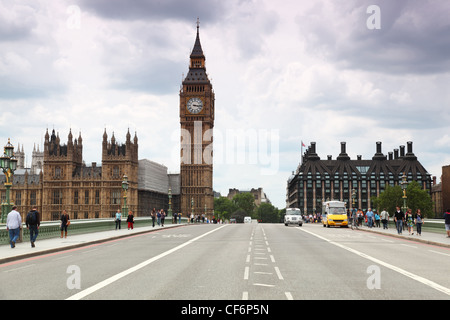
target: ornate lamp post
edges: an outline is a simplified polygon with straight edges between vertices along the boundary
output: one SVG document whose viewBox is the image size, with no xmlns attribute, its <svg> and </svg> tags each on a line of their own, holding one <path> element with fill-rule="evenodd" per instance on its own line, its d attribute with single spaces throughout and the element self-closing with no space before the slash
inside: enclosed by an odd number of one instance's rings
<svg viewBox="0 0 450 320">
<path fill-rule="evenodd" d="M 128 177 L 124 174 L 122 182 L 122 189 L 124 190 L 124 194 L 123 199 L 124 197 L 124 203 L 122 209 L 123 215 L 124 213 L 127 217 L 128 216 L 128 212 L 127 197 L 127 192 L 129 185 L 128 181 Z"/>
<path fill-rule="evenodd" d="M 407 178 L 405 174 L 406 173 L 403 173 L 402 178 L 401 187 L 403 191 L 403 197 L 402 195 L 403 201 L 403 208 L 402 208 L 405 213 L 407 209 L 406 201 L 407 197 L 406 195 L 406 191 L 408 183 L 406 179 Z"/>
<path fill-rule="evenodd" d="M 354 189 L 352 189 L 352 209 L 355 208 L 356 194 L 356 190 Z"/>
<path fill-rule="evenodd" d="M 191 212 L 193 216 L 194 213 L 194 199 L 192 196 L 191 201 Z"/>
<path fill-rule="evenodd" d="M 2 203 L 2 208 L 1 221 L 3 224 L 6 220 L 6 217 L 9 211 L 11 211 L 12 204 L 10 202 L 10 189 L 12 185 L 12 178 L 15 171 L 17 167 L 17 160 L 14 156 L 13 152 L 14 148 L 12 144 L 10 143 L 10 139 L 8 139 L 8 143 L 4 148 L 4 154 L 0 158 L 0 166 L 2 170 L 6 177 L 5 187 L 6 189 L 6 203 Z"/>
<path fill-rule="evenodd" d="M 169 204 L 168 215 L 170 217 L 172 216 L 172 212 L 171 203 L 172 195 L 171 188 L 169 188 L 168 191 Z"/>
</svg>

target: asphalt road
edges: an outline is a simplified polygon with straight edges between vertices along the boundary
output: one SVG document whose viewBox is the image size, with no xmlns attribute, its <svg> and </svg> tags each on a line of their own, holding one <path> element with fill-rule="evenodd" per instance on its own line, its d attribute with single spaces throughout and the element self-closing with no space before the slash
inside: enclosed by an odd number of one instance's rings
<svg viewBox="0 0 450 320">
<path fill-rule="evenodd" d="M 55 300 L 72 299 L 121 300 L 125 299 L 148 300 L 247 300 L 360 299 L 364 300 L 397 299 L 450 299 L 450 249 L 350 229 L 324 228 L 317 224 L 307 224 L 300 227 L 286 227 L 282 224 L 245 224 L 217 225 L 207 224 L 168 229 L 162 229 L 158 231 L 19 261 L 0 266 L 0 300 L 49 299 Z"/>
</svg>

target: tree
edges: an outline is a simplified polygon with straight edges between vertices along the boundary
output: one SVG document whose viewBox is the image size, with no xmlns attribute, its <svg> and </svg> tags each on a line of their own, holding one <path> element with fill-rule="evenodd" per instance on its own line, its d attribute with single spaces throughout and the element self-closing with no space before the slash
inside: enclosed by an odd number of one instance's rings
<svg viewBox="0 0 450 320">
<path fill-rule="evenodd" d="M 250 216 L 252 217 L 254 212 L 255 206 L 255 202 L 254 196 L 250 193 L 239 193 L 234 196 L 232 201 L 234 205 L 235 205 L 237 209 L 241 209 L 246 212 L 246 216 Z"/>
<path fill-rule="evenodd" d="M 414 181 L 409 183 L 406 191 L 407 200 L 407 204 L 408 208 L 412 209 L 412 212 L 415 213 L 417 209 L 420 209 L 422 213 L 426 217 L 433 217 L 433 203 L 431 197 L 426 190 L 423 189 L 418 182 Z"/>
<path fill-rule="evenodd" d="M 432 217 L 433 215 L 432 206 L 433 204 L 430 196 L 425 189 L 424 191 L 418 182 L 412 181 L 408 186 L 406 190 L 406 206 L 411 209 L 414 214 L 418 208 L 421 210 L 425 217 Z M 380 211 L 386 208 L 387 211 L 391 214 L 395 211 L 396 207 L 403 207 L 403 192 L 401 186 L 398 185 L 394 186 L 387 185 L 385 191 L 380 194 L 379 197 L 373 198 L 373 205 Z"/>
<path fill-rule="evenodd" d="M 238 209 L 237 208 L 232 201 L 226 197 L 220 197 L 214 199 L 214 212 L 218 219 L 229 220 L 231 217 L 232 213 L 236 211 Z"/>
<path fill-rule="evenodd" d="M 247 216 L 248 216 L 246 211 L 240 208 L 231 214 L 231 218 L 233 218 L 235 219 L 237 223 L 243 223 L 244 221 L 244 217 Z"/>
<path fill-rule="evenodd" d="M 262 203 L 256 210 L 256 217 L 260 222 L 267 223 L 277 223 L 280 221 L 279 214 L 279 210 L 271 204 L 269 203 Z"/>
<path fill-rule="evenodd" d="M 374 207 L 376 207 L 379 212 L 385 209 L 392 214 L 395 210 L 397 206 L 402 207 L 403 205 L 403 201 L 402 197 L 403 193 L 400 185 L 393 186 L 387 185 L 385 189 L 378 197 L 372 198 L 373 203 Z"/>
</svg>

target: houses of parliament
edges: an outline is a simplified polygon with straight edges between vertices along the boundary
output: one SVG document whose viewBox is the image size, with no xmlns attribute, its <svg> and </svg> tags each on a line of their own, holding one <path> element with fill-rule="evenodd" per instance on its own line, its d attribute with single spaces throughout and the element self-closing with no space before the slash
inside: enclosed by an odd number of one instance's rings
<svg viewBox="0 0 450 320">
<path fill-rule="evenodd" d="M 186 161 L 190 156 L 194 156 L 199 148 L 204 152 L 207 147 L 212 149 L 212 141 L 199 146 L 197 141 L 187 141 L 181 136 L 181 154 L 180 174 L 169 174 L 165 166 L 146 159 L 138 160 L 138 138 L 136 132 L 133 137 L 127 130 L 125 143 L 117 143 L 114 133 L 109 137 L 105 129 L 101 143 L 102 149 L 102 163 L 86 165 L 83 159 L 83 139 L 81 133 L 75 138 L 69 128 L 65 139 L 58 132 L 46 130 L 43 151 L 33 149 L 31 168 L 25 168 L 25 152 L 18 146 L 14 153 L 19 163 L 14 174 L 10 191 L 10 199 L 17 206 L 23 218 L 32 207 L 36 206 L 44 221 L 59 220 L 63 210 L 67 211 L 72 219 L 112 218 L 124 202 L 122 183 L 126 175 L 128 181 L 127 200 L 128 209 L 136 216 L 148 216 L 153 208 L 163 209 L 167 212 L 169 208 L 169 193 L 171 197 L 171 208 L 173 212 L 182 213 L 185 217 L 195 210 L 196 215 L 205 213 L 209 216 L 213 216 L 212 163 Z M 194 130 L 200 122 L 203 132 L 212 129 L 214 122 L 214 93 L 206 73 L 204 56 L 199 37 L 199 24 L 197 21 L 197 34 L 190 58 L 189 71 L 180 88 L 180 127 L 194 137 Z M 0 177 L 0 198 L 3 203 L 6 198 L 5 175 Z"/>
</svg>

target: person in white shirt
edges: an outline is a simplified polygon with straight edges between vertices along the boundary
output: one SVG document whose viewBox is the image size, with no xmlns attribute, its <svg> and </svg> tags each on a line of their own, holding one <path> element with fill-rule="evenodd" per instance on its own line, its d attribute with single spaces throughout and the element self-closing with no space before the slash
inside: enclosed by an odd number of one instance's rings
<svg viewBox="0 0 450 320">
<path fill-rule="evenodd" d="M 6 225 L 7 229 L 9 232 L 11 248 L 15 248 L 15 244 L 20 234 L 20 229 L 22 225 L 22 220 L 19 212 L 17 210 L 16 212 L 17 206 L 12 206 L 12 211 L 8 214 L 7 219 Z"/>
<path fill-rule="evenodd" d="M 380 215 L 381 220 L 383 224 L 383 229 L 388 229 L 389 214 L 386 210 L 385 208 L 384 208 Z"/>
</svg>

